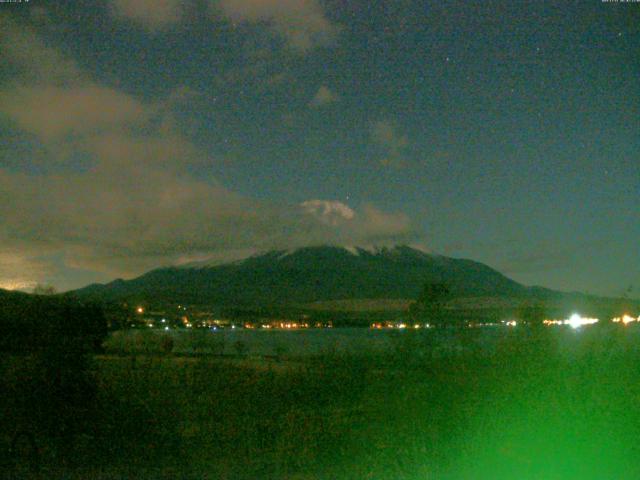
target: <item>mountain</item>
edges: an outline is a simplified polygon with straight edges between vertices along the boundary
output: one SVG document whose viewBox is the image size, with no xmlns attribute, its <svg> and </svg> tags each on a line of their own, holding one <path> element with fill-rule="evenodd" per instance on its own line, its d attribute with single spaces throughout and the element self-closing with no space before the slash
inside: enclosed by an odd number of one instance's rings
<svg viewBox="0 0 640 480">
<path fill-rule="evenodd" d="M 185 266 L 156 269 L 132 280 L 117 280 L 104 285 L 96 284 L 77 290 L 73 294 L 93 300 L 132 301 L 145 301 L 213 305 L 298 305 L 318 302 L 357 299 L 415 299 L 426 282 L 442 282 L 448 285 L 454 297 L 521 297 L 554 295 L 552 291 L 539 288 L 535 290 L 517 283 L 486 265 L 468 259 L 457 259 L 429 253 L 406 246 L 374 248 L 320 246 L 272 251 L 227 264 L 193 263 Z"/>
</svg>

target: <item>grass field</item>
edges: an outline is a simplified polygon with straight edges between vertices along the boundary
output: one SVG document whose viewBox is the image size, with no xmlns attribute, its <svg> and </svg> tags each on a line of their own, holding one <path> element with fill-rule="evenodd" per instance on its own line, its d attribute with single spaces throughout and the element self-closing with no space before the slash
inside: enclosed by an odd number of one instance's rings
<svg viewBox="0 0 640 480">
<path fill-rule="evenodd" d="M 640 398 L 640 332 L 634 329 L 586 328 L 580 332 L 561 327 L 540 330 L 506 329 L 489 336 L 477 328 L 439 334 L 409 331 L 377 338 L 368 331 L 330 332 L 322 349 L 307 338 L 307 350 L 297 349 L 304 336 L 270 337 L 244 336 L 235 340 L 247 344 L 241 348 L 215 346 L 221 337 L 176 337 L 170 354 L 161 338 L 151 334 L 115 336 L 108 341 L 106 354 L 89 358 L 89 378 L 94 389 L 91 401 L 80 409 L 65 390 L 44 406 L 39 399 L 41 359 L 29 357 L 3 357 L 2 444 L 4 470 L 17 478 L 82 478 L 349 479 L 640 479 L 640 414 L 637 409 Z M 7 454 L 13 434 L 19 427 L 32 431 L 38 454 L 35 461 L 27 439 Z M 72 434 L 59 438 L 46 423 L 47 415 L 63 419 L 52 425 L 73 425 Z M 347 334 L 371 348 L 352 349 L 333 344 Z M 272 352 L 264 352 L 266 337 Z"/>
</svg>

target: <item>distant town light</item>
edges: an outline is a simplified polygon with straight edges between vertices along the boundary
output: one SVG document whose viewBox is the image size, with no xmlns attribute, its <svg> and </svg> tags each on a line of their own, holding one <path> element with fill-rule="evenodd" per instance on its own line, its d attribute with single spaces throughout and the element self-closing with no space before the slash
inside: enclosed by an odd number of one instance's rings
<svg viewBox="0 0 640 480">
<path fill-rule="evenodd" d="M 567 319 L 561 320 L 557 320 L 547 319 L 543 320 L 543 324 L 548 325 L 568 325 L 574 329 L 577 329 L 582 326 L 587 325 L 592 325 L 599 322 L 598 318 L 583 317 L 575 312 Z"/>
<path fill-rule="evenodd" d="M 140 307 L 137 307 L 136 311 L 138 311 L 136 312 L 140 314 L 144 313 L 144 311 L 143 307 L 139 306 Z"/>
<path fill-rule="evenodd" d="M 612 319 L 612 322 L 617 323 L 622 323 L 625 325 L 636 321 L 640 322 L 640 315 L 637 319 L 627 314 L 626 314 L 621 317 L 616 317 Z"/>
<path fill-rule="evenodd" d="M 561 325 L 565 322 L 563 320 L 559 320 L 545 319 L 544 321 L 543 319 L 543 324 L 548 325 Z"/>
<path fill-rule="evenodd" d="M 576 329 L 584 325 L 596 324 L 599 320 L 596 318 L 589 318 L 583 317 L 576 313 L 575 313 L 568 319 L 564 323 L 569 325 L 573 328 Z"/>
</svg>

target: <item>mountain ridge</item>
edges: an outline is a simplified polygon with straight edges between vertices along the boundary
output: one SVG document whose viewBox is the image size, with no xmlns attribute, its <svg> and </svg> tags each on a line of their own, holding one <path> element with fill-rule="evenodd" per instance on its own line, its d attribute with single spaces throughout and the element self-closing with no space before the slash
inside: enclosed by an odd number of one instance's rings
<svg viewBox="0 0 640 480">
<path fill-rule="evenodd" d="M 458 259 L 424 251 L 405 245 L 391 247 L 362 247 L 316 246 L 287 250 L 271 250 L 228 263 L 211 265 L 206 261 L 155 269 L 131 280 L 118 279 L 106 284 L 95 284 L 73 291 L 73 294 L 101 300 L 147 300 L 153 297 L 176 303 L 228 304 L 297 304 L 358 298 L 415 299 L 426 282 L 448 283 L 453 296 L 530 296 L 533 290 L 509 278 L 487 265 L 468 259 Z"/>
</svg>

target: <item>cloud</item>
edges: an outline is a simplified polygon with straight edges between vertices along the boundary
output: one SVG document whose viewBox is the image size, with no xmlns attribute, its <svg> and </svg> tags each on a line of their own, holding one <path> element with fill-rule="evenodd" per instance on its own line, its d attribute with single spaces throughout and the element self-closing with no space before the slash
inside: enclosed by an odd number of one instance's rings
<svg viewBox="0 0 640 480">
<path fill-rule="evenodd" d="M 74 82 L 81 80 L 83 76 L 75 63 L 54 49 L 49 48 L 32 30 L 18 25 L 7 16 L 0 15 L 0 51 L 2 51 L 2 57 L 0 65 L 4 64 L 10 66 L 15 73 L 15 80 L 20 80 L 30 85 L 39 84 L 46 84 L 52 86 L 68 85 Z"/>
<path fill-rule="evenodd" d="M 156 31 L 177 23 L 181 20 L 182 14 L 182 9 L 184 2 L 179 0 L 113 0 L 112 6 L 112 10 L 115 15 L 121 18 L 125 18 L 130 20 L 150 31 Z"/>
<path fill-rule="evenodd" d="M 0 92 L 0 102 L 3 106 L 3 112 L 8 115 L 24 130 L 49 140 L 69 135 L 87 134 L 91 132 L 130 126 L 149 118 L 153 111 L 133 98 L 109 88 L 102 87 L 91 83 L 70 87 L 45 86 L 27 87 L 18 87 L 8 91 Z"/>
<path fill-rule="evenodd" d="M 44 278 L 51 272 L 51 266 L 33 254 L 29 255 L 24 252 L 6 249 L 0 250 L 0 288 L 14 290 L 31 290 L 38 282 L 34 280 Z"/>
<path fill-rule="evenodd" d="M 405 150 L 409 145 L 409 141 L 407 136 L 399 132 L 397 127 L 393 124 L 387 121 L 377 121 L 372 124 L 370 130 L 370 135 L 372 140 L 382 151 L 385 156 L 379 161 L 380 165 L 387 167 L 402 167 L 406 165 L 404 154 Z"/>
<path fill-rule="evenodd" d="M 324 243 L 360 244 L 382 239 L 405 238 L 411 236 L 411 224 L 404 214 L 382 212 L 369 204 L 355 209 L 332 200 L 309 200 L 301 205 L 258 201 L 229 190 L 214 179 L 191 174 L 193 167 L 203 167 L 217 161 L 180 134 L 163 118 L 171 113 L 172 106 L 194 96 L 192 91 L 178 89 L 166 99 L 148 103 L 99 83 L 83 74 L 75 63 L 44 44 L 28 30 L 24 31 L 9 23 L 11 29 L 32 42 L 28 48 L 9 42 L 6 52 L 19 76 L 1 83 L 0 115 L 31 136 L 46 150 L 46 162 L 52 168 L 36 171 L 29 168 L 10 169 L 4 160 L 14 153 L 10 142 L 0 145 L 0 285 L 28 286 L 48 278 L 58 278 L 61 266 L 110 276 L 132 276 L 154 267 L 209 255 L 225 258 L 232 253 Z M 58 168 L 72 155 L 82 155 L 86 160 L 82 169 Z M 45 58 L 61 60 L 61 64 L 34 64 Z M 46 76 L 47 67 L 55 74 Z"/>
<path fill-rule="evenodd" d="M 170 169 L 138 166 L 134 163 L 114 165 L 103 161 L 90 171 L 75 174 L 35 176 L 0 171 L 0 185 L 5 193 L 12 198 L 12 203 L 0 205 L 0 215 L 11 228 L 3 229 L 2 238 L 7 245 L 41 244 L 48 247 L 61 248 L 85 260 L 85 267 L 97 268 L 104 262 L 127 263 L 134 259 L 141 268 L 149 268 L 162 258 L 171 259 L 174 255 L 194 251 L 211 250 L 231 244 L 244 246 L 267 239 L 278 234 L 278 223 L 275 213 L 220 186 L 200 181 L 187 175 L 178 178 Z"/>
<path fill-rule="evenodd" d="M 91 170 L 80 173 L 37 176 L 0 170 L 0 190 L 12 201 L 0 203 L 0 216 L 4 221 L 0 233 L 1 243 L 16 250 L 42 248 L 48 251 L 65 252 L 68 267 L 111 273 L 115 275 L 133 275 L 196 253 L 209 254 L 224 250 L 288 248 L 312 244 L 365 244 L 411 236 L 410 220 L 405 215 L 382 212 L 369 204 L 357 211 L 339 202 L 314 200 L 303 203 L 302 207 L 257 201 L 237 194 L 219 185 L 199 180 L 187 174 L 177 175 L 175 169 L 124 162 L 112 165 L 105 155 L 102 161 Z"/>
<path fill-rule="evenodd" d="M 292 49 L 303 52 L 315 47 L 329 44 L 335 40 L 339 29 L 327 17 L 318 0 L 209 0 L 210 10 L 214 16 L 221 16 L 235 23 L 261 24 L 266 26 L 275 34 L 282 37 Z M 185 2 L 178 0 L 111 0 L 111 10 L 116 17 L 129 20 L 152 32 L 166 29 L 180 22 L 184 13 Z"/>
<path fill-rule="evenodd" d="M 344 245 L 362 245 L 391 243 L 399 241 L 407 242 L 415 239 L 415 233 L 410 218 L 405 214 L 398 212 L 385 212 L 370 204 L 364 204 L 358 209 L 354 209 L 339 201 L 314 199 L 303 202 L 300 206 L 305 213 L 330 228 L 316 231 L 315 236 L 308 239 L 313 243 L 330 243 Z"/>
<path fill-rule="evenodd" d="M 363 219 L 362 228 L 367 238 L 383 240 L 409 238 L 414 233 L 410 218 L 405 213 L 391 213 L 380 210 L 372 205 L 368 204 L 363 207 L 362 215 Z"/>
<path fill-rule="evenodd" d="M 246 22 L 256 24 L 266 24 L 277 34 L 284 37 L 290 47 L 299 51 L 306 51 L 314 47 L 331 43 L 337 35 L 338 27 L 328 20 L 318 0 L 219 0 L 212 3 L 215 12 L 219 12 L 225 17 L 234 22 Z"/>
<path fill-rule="evenodd" d="M 322 84 L 312 99 L 309 105 L 315 107 L 319 107 L 331 103 L 338 101 L 338 96 L 327 87 Z"/>
<path fill-rule="evenodd" d="M 300 205 L 305 212 L 315 217 L 322 223 L 328 225 L 336 226 L 346 221 L 352 220 L 355 216 L 355 212 L 349 207 L 343 203 L 338 201 L 331 201 L 314 199 L 303 202 Z"/>
</svg>

